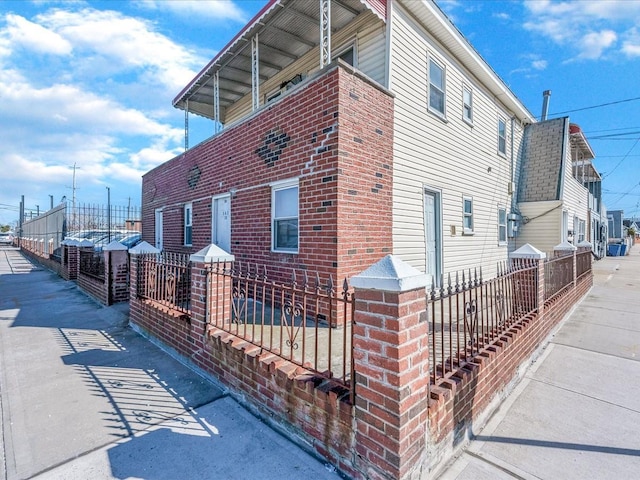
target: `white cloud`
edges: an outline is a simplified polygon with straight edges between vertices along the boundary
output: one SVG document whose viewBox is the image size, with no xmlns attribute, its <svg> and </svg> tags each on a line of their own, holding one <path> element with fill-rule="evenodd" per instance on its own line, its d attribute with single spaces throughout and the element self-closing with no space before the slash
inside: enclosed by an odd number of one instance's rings
<svg viewBox="0 0 640 480">
<path fill-rule="evenodd" d="M 604 51 L 613 45 L 617 39 L 617 34 L 611 30 L 605 30 L 598 32 L 590 32 L 582 37 L 580 58 L 591 59 L 597 59 L 601 57 Z"/>
<path fill-rule="evenodd" d="M 536 60 L 532 61 L 531 66 L 534 70 L 544 70 L 548 67 L 548 62 L 545 60 Z"/>
<path fill-rule="evenodd" d="M 163 10 L 179 15 L 191 21 L 197 21 L 215 19 L 226 19 L 244 23 L 247 19 L 243 11 L 230 0 L 193 0 L 173 1 L 151 0 L 143 0 L 138 3 L 144 8 Z"/>
<path fill-rule="evenodd" d="M 599 1 L 588 0 L 576 1 L 529 0 L 524 3 L 530 15 L 522 25 L 527 29 L 549 38 L 554 42 L 575 52 L 575 57 L 569 60 L 594 60 L 620 52 L 633 56 L 635 42 L 629 41 L 619 44 L 617 40 L 628 35 L 640 21 L 640 1 L 619 0 Z"/>
<path fill-rule="evenodd" d="M 17 15 L 9 14 L 5 18 L 7 25 L 5 31 L 2 32 L 2 36 L 6 37 L 7 41 L 15 46 L 20 46 L 26 49 L 39 53 L 59 55 L 67 55 L 71 53 L 72 49 L 71 43 L 58 34 L 36 23 L 31 22 L 23 17 Z"/>
<path fill-rule="evenodd" d="M 622 44 L 622 52 L 629 57 L 640 57 L 640 32 L 635 28 L 628 31 Z"/>
</svg>

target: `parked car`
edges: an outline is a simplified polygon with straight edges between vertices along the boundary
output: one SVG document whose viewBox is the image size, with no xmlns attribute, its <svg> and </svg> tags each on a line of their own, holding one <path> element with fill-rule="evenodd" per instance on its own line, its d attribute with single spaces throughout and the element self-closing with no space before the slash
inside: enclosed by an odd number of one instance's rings
<svg viewBox="0 0 640 480">
<path fill-rule="evenodd" d="M 11 232 L 0 232 L 0 245 L 12 245 L 14 240 L 14 234 Z"/>
</svg>

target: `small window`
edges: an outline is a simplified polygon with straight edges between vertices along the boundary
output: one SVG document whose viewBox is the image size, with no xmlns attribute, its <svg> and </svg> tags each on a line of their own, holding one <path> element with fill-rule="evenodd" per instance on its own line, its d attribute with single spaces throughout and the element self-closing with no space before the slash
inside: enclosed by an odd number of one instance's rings
<svg viewBox="0 0 640 480">
<path fill-rule="evenodd" d="M 498 245 L 507 245 L 507 214 L 505 208 L 499 207 L 498 210 Z"/>
<path fill-rule="evenodd" d="M 342 60 L 352 66 L 357 68 L 357 60 L 355 44 L 356 43 L 352 42 L 348 46 L 339 48 L 333 56 L 333 60 L 338 58 Z"/>
<path fill-rule="evenodd" d="M 463 87 L 463 119 L 469 123 L 473 123 L 472 99 L 472 92 L 468 87 Z"/>
<path fill-rule="evenodd" d="M 184 246 L 192 246 L 192 204 L 190 203 L 184 206 Z"/>
<path fill-rule="evenodd" d="M 473 227 L 474 223 L 473 218 L 473 201 L 471 197 L 463 197 L 463 234 L 473 234 Z"/>
<path fill-rule="evenodd" d="M 506 156 L 506 121 L 499 117 L 498 122 L 498 152 Z"/>
<path fill-rule="evenodd" d="M 434 61 L 430 59 L 429 62 L 429 109 L 439 115 L 444 117 L 445 113 L 445 73 L 444 68 L 439 65 Z"/>
<path fill-rule="evenodd" d="M 272 250 L 293 253 L 297 253 L 299 240 L 298 235 L 299 209 L 299 189 L 297 181 L 293 182 L 281 183 L 272 186 Z"/>
</svg>

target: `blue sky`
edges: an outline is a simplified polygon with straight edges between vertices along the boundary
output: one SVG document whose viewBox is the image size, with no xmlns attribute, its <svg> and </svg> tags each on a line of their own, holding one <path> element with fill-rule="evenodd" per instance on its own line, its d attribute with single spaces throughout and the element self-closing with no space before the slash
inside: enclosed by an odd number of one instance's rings
<svg viewBox="0 0 640 480">
<path fill-rule="evenodd" d="M 0 9 L 0 225 L 15 221 L 21 194 L 25 196 L 25 208 L 47 210 L 53 194 L 55 204 L 72 196 L 72 166 L 76 164 L 76 198 L 81 203 L 106 203 L 108 186 L 113 204 L 140 204 L 142 174 L 184 150 L 184 113 L 171 107 L 171 100 L 264 4 L 266 0 L 166 1 L 149 0 L 88 2 L 76 0 L 54 1 L 1 0 Z M 596 166 L 604 177 L 605 203 L 609 209 L 623 209 L 627 216 L 640 214 L 640 0 L 574 1 L 517 1 L 446 0 L 437 3 L 533 114 L 540 115 L 543 90 L 551 89 L 550 118 L 567 115 L 583 128 L 596 154 Z M 213 125 L 192 115 L 190 146 L 212 134 Z"/>
</svg>

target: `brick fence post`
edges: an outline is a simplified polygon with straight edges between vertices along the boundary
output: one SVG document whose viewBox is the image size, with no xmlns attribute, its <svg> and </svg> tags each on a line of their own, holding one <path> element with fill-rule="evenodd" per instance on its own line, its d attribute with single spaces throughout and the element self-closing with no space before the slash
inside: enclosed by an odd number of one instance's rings
<svg viewBox="0 0 640 480">
<path fill-rule="evenodd" d="M 71 240 L 65 239 L 62 243 L 62 267 L 63 277 L 66 280 L 77 280 L 78 264 L 78 246 L 79 242 L 76 240 Z"/>
<path fill-rule="evenodd" d="M 105 281 L 107 305 L 128 300 L 127 282 L 128 270 L 128 260 L 127 247 L 119 242 L 114 240 L 104 247 L 103 251 L 105 264 Z"/>
<path fill-rule="evenodd" d="M 190 256 L 191 266 L 191 316 L 192 329 L 202 343 L 207 332 L 208 316 L 213 315 L 215 319 L 218 310 L 225 311 L 230 315 L 231 310 L 230 299 L 230 291 L 220 288 L 220 280 L 217 275 L 210 274 L 212 265 L 226 265 L 236 258 L 213 243 L 198 252 Z M 198 346 L 199 351 L 204 347 L 201 342 Z M 230 277 L 228 287 L 230 290 Z"/>
<path fill-rule="evenodd" d="M 533 299 L 538 313 L 538 321 L 541 322 L 544 316 L 545 288 L 544 262 L 547 255 L 529 244 L 526 244 L 514 251 L 510 253 L 509 257 L 516 265 L 524 267 L 535 265 L 536 269 L 532 275 L 525 278 L 521 279 L 520 290 L 523 299 Z M 530 305 L 526 305 L 530 311 Z"/>
<path fill-rule="evenodd" d="M 389 254 L 364 272 L 351 279 L 356 301 L 353 331 L 353 358 L 355 377 L 355 419 L 356 467 L 366 479 L 407 479 L 418 478 L 422 471 L 427 471 L 427 433 L 429 386 L 429 357 L 426 294 L 427 276 Z"/>
<path fill-rule="evenodd" d="M 130 269 L 129 276 L 129 294 L 130 316 L 130 321 L 133 323 L 138 324 L 142 323 L 141 318 L 141 303 L 138 297 L 138 279 L 139 281 L 138 262 L 139 256 L 143 254 L 159 254 L 161 251 L 147 242 L 143 241 L 129 250 L 129 265 Z"/>
</svg>

